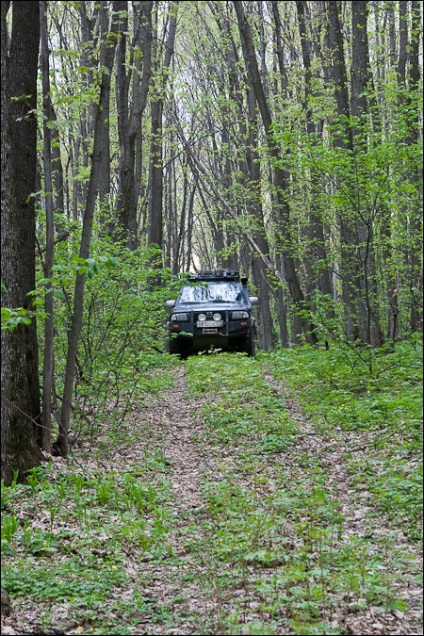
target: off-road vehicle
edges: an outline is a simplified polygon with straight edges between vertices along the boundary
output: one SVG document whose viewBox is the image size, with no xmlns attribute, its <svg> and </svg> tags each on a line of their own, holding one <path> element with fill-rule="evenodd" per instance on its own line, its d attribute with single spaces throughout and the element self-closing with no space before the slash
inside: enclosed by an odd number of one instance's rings
<svg viewBox="0 0 424 636">
<path fill-rule="evenodd" d="M 247 278 L 241 278 L 236 270 L 206 270 L 187 278 L 176 301 L 170 300 L 165 303 L 165 307 L 170 315 L 167 323 L 168 337 L 168 352 L 179 355 L 184 358 L 193 353 L 215 349 L 230 351 L 244 352 L 251 356 L 255 356 L 255 319 L 252 313 L 252 305 L 258 304 L 258 297 L 249 297 L 247 289 Z"/>
</svg>

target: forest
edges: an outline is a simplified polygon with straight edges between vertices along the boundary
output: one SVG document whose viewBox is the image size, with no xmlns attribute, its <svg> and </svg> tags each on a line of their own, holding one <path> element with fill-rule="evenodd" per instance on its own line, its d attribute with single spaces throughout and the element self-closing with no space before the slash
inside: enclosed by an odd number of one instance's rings
<svg viewBox="0 0 424 636">
<path fill-rule="evenodd" d="M 414 0 L 360 1 L 177 0 L 1 1 L 1 384 L 2 634 L 422 634 L 422 452 L 423 206 L 422 177 L 423 90 L 422 3 Z M 256 297 L 256 356 L 209 349 L 184 359 L 167 351 L 165 302 L 175 299 L 188 276 L 217 268 L 236 270 L 248 280 L 249 294 Z"/>
</svg>

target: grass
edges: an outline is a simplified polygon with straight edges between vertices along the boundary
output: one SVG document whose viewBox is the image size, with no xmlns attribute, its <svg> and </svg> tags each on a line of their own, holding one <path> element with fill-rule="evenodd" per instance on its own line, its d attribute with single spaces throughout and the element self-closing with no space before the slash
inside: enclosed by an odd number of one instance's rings
<svg viewBox="0 0 424 636">
<path fill-rule="evenodd" d="M 336 350 L 322 351 L 309 348 L 260 354 L 256 360 L 240 354 L 199 356 L 182 363 L 186 378 L 186 393 L 179 398 L 189 404 L 194 425 L 189 449 L 198 475 L 199 505 L 190 505 L 190 495 L 185 493 L 185 507 L 175 500 L 173 463 L 167 452 L 168 444 L 182 441 L 169 438 L 161 417 L 159 389 L 164 386 L 171 396 L 173 372 L 166 359 L 160 383 L 157 376 L 143 385 L 150 387 L 142 397 L 143 409 L 134 403 L 124 421 L 114 418 L 79 448 L 71 462 L 57 461 L 32 471 L 27 485 L 2 486 L 2 586 L 8 590 L 17 612 L 31 611 L 41 627 L 61 627 L 71 634 L 193 633 L 198 634 L 345 634 L 367 628 L 367 620 L 378 621 L 389 631 L 397 620 L 404 633 L 416 633 L 419 610 L 415 594 L 420 586 L 419 540 L 421 536 L 420 353 L 418 341 L 399 344 L 394 352 Z M 155 412 L 154 421 L 143 415 Z"/>
<path fill-rule="evenodd" d="M 390 352 L 367 350 L 358 353 L 342 349 L 333 349 L 325 352 L 307 349 L 269 355 L 268 361 L 276 378 L 283 379 L 295 393 L 305 413 L 311 417 L 323 435 L 337 439 L 348 439 L 352 450 L 347 449 L 345 456 L 353 484 L 361 484 L 372 492 L 374 501 L 390 520 L 401 525 L 413 537 L 422 538 L 422 351 L 421 342 L 414 340 L 398 344 L 395 351 Z"/>
<path fill-rule="evenodd" d="M 66 469 L 52 474 L 52 466 L 32 471 L 32 485 L 4 489 L 7 499 L 6 510 L 14 513 L 4 516 L 2 528 L 2 548 L 4 556 L 4 568 L 2 574 L 2 586 L 8 590 L 12 597 L 35 598 L 42 608 L 54 604 L 67 604 L 75 622 L 81 627 L 89 622 L 93 627 L 94 633 L 110 633 L 112 617 L 116 608 L 108 602 L 121 589 L 127 588 L 132 583 L 128 568 L 128 550 L 141 561 L 153 559 L 161 562 L 171 550 L 163 540 L 166 533 L 168 484 L 164 476 L 159 475 L 154 485 L 143 483 L 142 476 L 149 474 L 149 462 L 143 466 L 134 466 L 133 472 L 90 475 L 73 474 Z M 141 600 L 134 596 L 126 609 Z M 12 525 L 9 521 L 10 517 L 18 522 Z M 157 456 L 153 464 L 157 467 Z M 105 616 L 105 603 L 108 608 Z"/>
<path fill-rule="evenodd" d="M 257 633 L 343 633 L 343 618 L 331 622 L 331 616 L 349 614 L 373 607 L 383 613 L 407 610 L 408 601 L 396 592 L 405 571 L 412 580 L 415 574 L 414 556 L 399 546 L 398 523 L 400 519 L 413 539 L 419 538 L 421 516 L 420 477 L 410 466 L 402 465 L 403 473 L 391 472 L 394 481 L 408 473 L 408 481 L 393 484 L 384 473 L 390 466 L 383 451 L 377 459 L 372 441 L 373 460 L 380 463 L 377 477 L 367 455 L 362 469 L 377 478 L 365 482 L 351 460 L 349 466 L 354 476 L 347 486 L 356 497 L 355 480 L 370 488 L 372 499 L 362 523 L 365 534 L 350 526 L 351 519 L 344 512 L 347 498 L 331 480 L 332 469 L 323 460 L 322 452 L 335 429 L 358 430 L 340 416 L 340 392 L 353 398 L 359 411 L 362 396 L 374 403 L 388 401 L 383 372 L 378 367 L 367 385 L 353 386 L 351 368 L 344 355 L 334 352 L 329 374 L 327 360 L 323 365 L 324 352 L 306 349 L 262 355 L 259 366 L 255 360 L 221 356 L 206 360 L 199 358 L 188 361 L 189 386 L 195 395 L 203 395 L 206 427 L 201 445 L 205 452 L 217 454 L 215 471 L 204 483 L 204 495 L 211 517 L 203 521 L 203 539 L 190 549 L 198 555 L 207 554 L 208 572 L 204 584 L 221 609 L 214 633 L 246 633 L 250 626 Z M 314 454 L 298 445 L 304 431 L 287 411 L 271 386 L 264 381 L 261 366 L 271 372 L 277 380 L 286 380 L 299 397 L 307 413 L 310 404 L 317 431 L 324 441 Z M 417 459 L 417 399 L 408 412 L 409 426 L 401 427 L 399 445 Z M 411 404 L 410 396 L 404 395 L 408 377 L 400 375 L 399 400 L 391 398 L 394 413 L 404 404 Z M 419 357 L 406 346 L 397 353 L 406 370 L 414 359 L 417 370 Z M 382 428 L 373 418 L 364 419 L 360 428 L 370 432 Z M 386 512 L 392 527 L 380 537 L 382 512 Z M 405 495 L 397 510 L 393 510 L 393 489 Z M 395 554 L 399 568 L 398 574 L 387 573 Z M 333 385 L 321 399 L 323 376 Z M 231 445 L 230 461 L 219 461 L 219 445 L 225 455 Z M 410 392 L 415 398 L 417 377 L 410 380 Z M 355 510 L 355 496 L 349 496 L 348 504 Z M 340 374 L 344 380 L 338 386 L 334 381 Z M 385 359 L 385 370 L 395 362 Z M 378 446 L 383 449 L 383 440 L 380 435 Z M 397 390 L 391 382 L 391 396 Z M 357 461 L 364 458 L 352 452 Z M 225 599 L 230 591 L 231 604 Z"/>
</svg>

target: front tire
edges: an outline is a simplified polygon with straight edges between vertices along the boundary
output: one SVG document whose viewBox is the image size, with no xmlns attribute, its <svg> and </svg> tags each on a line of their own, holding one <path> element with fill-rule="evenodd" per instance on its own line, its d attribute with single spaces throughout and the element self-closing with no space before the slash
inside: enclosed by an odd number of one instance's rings
<svg viewBox="0 0 424 636">
<path fill-rule="evenodd" d="M 253 330 L 251 330 L 245 340 L 238 340 L 233 349 L 236 352 L 246 353 L 250 357 L 254 357 L 256 352 L 255 342 L 253 334 Z"/>
<path fill-rule="evenodd" d="M 186 359 L 189 353 L 188 349 L 187 344 L 176 338 L 171 338 L 168 342 L 168 350 L 170 354 L 180 355 L 181 359 Z"/>
<path fill-rule="evenodd" d="M 255 357 L 256 352 L 255 341 L 253 335 L 253 330 L 251 330 L 246 341 L 244 352 L 245 351 L 249 357 Z"/>
</svg>

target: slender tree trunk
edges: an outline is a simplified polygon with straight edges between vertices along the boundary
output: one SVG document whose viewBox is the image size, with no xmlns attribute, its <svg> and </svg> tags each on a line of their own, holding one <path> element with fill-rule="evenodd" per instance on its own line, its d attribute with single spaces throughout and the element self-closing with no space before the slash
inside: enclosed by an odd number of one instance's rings
<svg viewBox="0 0 424 636">
<path fill-rule="evenodd" d="M 379 298 L 376 259 L 374 241 L 374 211 L 367 208 L 367 203 L 362 204 L 362 192 L 357 192 L 355 198 L 358 206 L 357 221 L 358 247 L 357 252 L 359 260 L 360 272 L 358 279 L 358 291 L 361 319 L 360 324 L 360 340 L 375 347 L 382 345 L 384 338 L 380 324 L 379 309 Z M 370 70 L 370 62 L 367 30 L 368 26 L 367 20 L 368 12 L 367 2 L 360 2 L 355 0 L 351 2 L 352 10 L 352 59 L 351 82 L 351 113 L 360 124 L 366 123 L 366 117 L 370 116 L 372 105 L 375 122 L 379 122 L 373 82 Z M 357 131 L 355 124 L 352 128 L 355 153 L 367 151 L 368 141 L 365 136 L 363 126 Z"/>
<path fill-rule="evenodd" d="M 150 159 L 150 176 L 149 219 L 149 228 L 148 241 L 149 245 L 156 244 L 161 250 L 163 245 L 163 168 L 162 125 L 163 103 L 162 99 L 157 99 L 152 104 L 151 109 L 151 136 Z"/>
<path fill-rule="evenodd" d="M 353 156 L 354 153 L 352 131 L 350 124 L 350 111 L 348 87 L 344 50 L 343 36 L 339 18 L 340 8 L 340 3 L 332 0 L 326 3 L 328 14 L 328 39 L 331 73 L 333 80 L 339 125 L 342 129 L 335 141 L 335 145 L 346 150 Z M 359 275 L 356 254 L 357 243 L 356 238 L 356 231 L 352 211 L 346 210 L 339 215 L 341 254 L 340 274 L 342 282 L 342 296 L 345 308 L 345 329 L 347 337 L 351 342 L 357 341 L 360 336 L 358 323 L 359 319 L 359 311 L 357 297 L 357 282 Z M 342 128 L 341 124 L 342 121 L 347 122 Z"/>
<path fill-rule="evenodd" d="M 104 69 L 102 75 L 100 94 L 95 121 L 94 140 L 90 178 L 84 216 L 79 258 L 88 259 L 90 252 L 91 234 L 102 163 L 101 151 L 103 146 L 102 139 L 104 132 L 104 127 L 108 125 L 103 116 L 104 107 L 110 96 L 111 75 L 115 53 L 116 35 L 118 31 L 117 16 L 117 3 L 114 1 L 114 14 L 110 35 L 102 44 L 104 56 L 101 54 Z M 69 432 L 76 361 L 82 323 L 84 305 L 85 274 L 77 274 L 74 293 L 73 312 L 66 363 L 61 416 L 58 439 L 55 445 L 55 451 L 63 456 L 67 455 L 69 447 Z"/>
<path fill-rule="evenodd" d="M 93 70 L 97 63 L 94 46 L 93 46 L 100 7 L 100 2 L 91 3 L 85 2 L 80 2 L 78 6 L 78 12 L 80 20 L 82 41 L 81 52 L 79 63 L 84 72 L 82 77 L 85 87 L 88 89 L 92 87 L 94 83 L 94 77 Z M 78 147 L 79 151 L 79 155 L 75 155 L 78 162 L 77 175 L 82 167 L 88 171 L 90 164 L 91 143 L 93 138 L 96 114 L 96 108 L 94 103 L 90 102 L 88 106 L 81 109 L 80 119 L 79 124 L 80 136 Z M 76 184 L 78 195 L 78 208 L 81 214 L 87 199 L 88 187 L 87 180 L 78 179 Z"/>
<path fill-rule="evenodd" d="M 119 36 L 116 49 L 116 95 L 120 151 L 119 152 L 119 177 L 117 202 L 118 238 L 124 238 L 125 242 L 130 244 L 137 238 L 130 235 L 130 220 L 136 213 L 134 178 L 134 148 L 131 143 L 129 131 L 130 127 L 130 106 L 129 102 L 131 71 L 127 71 L 127 51 L 128 17 L 128 2 L 124 0 L 119 0 L 118 9 L 120 13 L 119 26 Z M 129 61 L 129 66 L 133 66 L 134 62 Z"/>
<path fill-rule="evenodd" d="M 149 216 L 148 245 L 156 244 L 161 250 L 163 246 L 163 139 L 162 123 L 165 93 L 171 60 L 173 53 L 177 23 L 178 1 L 173 1 L 172 7 L 162 69 L 162 76 L 155 79 L 154 97 L 151 108 L 152 125 L 151 138 L 150 179 Z M 155 265 L 159 264 L 157 259 Z"/>
<path fill-rule="evenodd" d="M 257 119 L 256 100 L 253 92 L 250 88 L 248 95 L 249 137 L 249 142 L 246 152 L 246 158 L 249 174 L 249 189 L 252 193 L 247 205 L 249 214 L 255 219 L 256 230 L 253 235 L 256 242 L 263 254 L 269 256 L 270 252 L 268 240 L 266 234 L 261 193 L 261 170 L 259 158 L 257 138 Z M 274 328 L 270 305 L 270 282 L 267 278 L 266 269 L 261 259 L 253 252 L 252 261 L 252 272 L 255 285 L 258 291 L 260 300 L 258 322 L 259 345 L 262 350 L 271 350 L 274 345 Z"/>
<path fill-rule="evenodd" d="M 110 126 L 105 125 L 103 133 L 101 154 L 102 162 L 100 173 L 99 187 L 100 221 L 104 234 L 112 235 L 112 231 L 113 227 L 111 215 L 112 211 L 110 201 L 111 179 L 111 163 L 110 140 Z M 100 0 L 100 13 L 99 17 L 100 23 L 100 34 L 109 32 L 109 13 L 108 8 L 109 2 L 106 0 Z M 104 108 L 104 120 L 109 123 L 110 117 L 110 101 L 106 101 Z"/>
<path fill-rule="evenodd" d="M 415 200 L 413 200 L 410 216 L 410 239 L 411 243 L 410 256 L 411 302 L 410 327 L 412 332 L 423 331 L 423 274 L 421 261 L 423 228 L 422 219 L 422 167 L 416 166 L 411 172 L 410 179 L 416 192 Z M 420 82 L 420 34 L 422 34 L 421 15 L 422 2 L 414 0 L 411 3 L 411 35 L 409 77 L 409 85 L 412 101 L 418 93 Z M 420 139 L 420 116 L 417 108 L 414 116 L 411 115 L 409 122 L 409 139 L 411 144 L 418 146 Z"/>
<path fill-rule="evenodd" d="M 320 203 L 320 195 L 323 185 L 316 169 L 312 165 L 310 177 L 310 195 L 309 246 L 312 253 L 307 257 L 313 274 L 312 287 L 317 289 L 329 298 L 333 297 L 330 268 L 328 266 L 324 227 Z M 302 54 L 305 71 L 305 105 L 307 133 L 310 140 L 315 145 L 317 138 L 321 137 L 323 129 L 322 121 L 316 124 L 313 119 L 313 115 L 311 107 L 311 101 L 313 97 L 311 60 L 312 56 L 310 42 L 307 26 L 307 1 L 297 1 L 296 4 L 299 22 L 299 29 L 301 38 Z M 329 317 L 334 318 L 334 311 L 329 311 Z"/>
<path fill-rule="evenodd" d="M 393 342 L 397 339 L 398 327 L 398 285 L 392 264 L 393 252 L 392 247 L 391 210 L 388 205 L 383 204 L 381 213 L 380 232 L 383 242 L 381 256 L 381 262 L 387 299 L 387 321 L 386 338 Z M 396 37 L 394 7 L 395 1 L 391 0 L 380 9 L 380 3 L 374 3 L 375 23 L 375 33 L 377 48 L 376 57 L 378 86 L 383 86 L 389 73 L 396 63 Z M 382 136 L 387 133 L 386 115 L 387 109 L 387 103 L 383 90 L 378 90 L 378 106 L 379 116 L 376 125 L 376 129 Z M 387 47 L 390 51 L 386 53 Z"/>
<path fill-rule="evenodd" d="M 50 280 L 54 261 L 54 219 L 52 165 L 52 138 L 50 124 L 52 117 L 50 95 L 50 80 L 49 73 L 50 69 L 49 56 L 47 22 L 47 9 L 49 4 L 45 1 L 40 1 L 41 33 L 41 56 L 43 103 L 43 154 L 44 176 L 44 192 L 46 223 L 46 243 L 44 263 L 44 277 L 48 282 L 45 291 L 44 307 L 45 315 L 44 341 L 43 378 L 42 409 L 42 422 L 41 445 L 44 451 L 51 453 L 51 427 L 54 356 L 54 333 L 53 329 L 54 309 L 54 300 L 53 287 Z"/>
<path fill-rule="evenodd" d="M 271 113 L 266 98 L 259 71 L 250 28 L 241 2 L 233 2 L 237 16 L 247 74 L 249 83 L 254 91 L 257 102 L 267 137 L 268 146 L 270 154 L 275 161 L 274 174 L 274 181 L 280 226 L 280 230 L 285 244 L 282 252 L 287 283 L 292 298 L 300 317 L 303 332 L 307 342 L 313 345 L 317 343 L 317 337 L 314 330 L 314 326 L 305 315 L 308 311 L 298 277 L 292 252 L 290 211 L 285 194 L 287 190 L 287 178 L 285 172 L 280 166 L 280 152 L 273 133 Z"/>
<path fill-rule="evenodd" d="M 51 127 L 52 145 L 51 150 L 53 191 L 54 209 L 57 218 L 55 220 L 55 229 L 58 233 L 63 230 L 63 226 L 62 222 L 65 218 L 65 194 L 64 175 L 61 156 L 61 144 L 60 135 L 56 127 L 56 126 Z M 49 100 L 51 115 L 51 119 L 55 124 L 57 121 L 57 117 L 50 98 Z"/>
<path fill-rule="evenodd" d="M 281 281 L 275 285 L 274 291 L 278 312 L 278 321 L 280 336 L 280 340 L 282 348 L 288 348 L 290 345 L 290 340 L 287 322 L 287 306 L 282 281 Z M 282 262 L 281 255 L 277 254 L 276 257 L 276 265 L 279 271 L 283 271 L 284 267 Z"/>
<path fill-rule="evenodd" d="M 397 70 L 399 86 L 405 88 L 406 86 L 406 68 L 408 53 L 408 0 L 400 0 L 398 4 L 399 6 L 399 50 Z"/>
<path fill-rule="evenodd" d="M 422 307 L 418 306 L 420 297 L 422 303 L 422 274 L 420 260 L 422 229 L 421 213 L 422 205 L 422 186 L 418 185 L 422 177 L 422 171 L 417 168 L 411 168 L 407 177 L 417 193 L 416 197 L 411 197 L 409 204 L 405 202 L 402 209 L 408 242 L 406 257 L 406 271 L 403 281 L 405 287 L 409 289 L 410 308 L 410 329 L 415 331 L 422 327 Z M 400 0 L 398 4 L 399 8 L 399 51 L 397 63 L 397 74 L 399 93 L 399 107 L 405 113 L 410 109 L 414 94 L 418 87 L 420 74 L 419 67 L 419 36 L 421 32 L 420 15 L 420 2 L 411 2 L 412 13 L 411 20 L 411 34 L 408 39 L 408 1 Z M 407 131 L 404 142 L 406 146 L 411 146 L 419 141 L 419 127 L 417 117 L 408 112 Z M 391 307 L 397 310 L 398 296 L 394 292 L 391 301 Z"/>
</svg>

